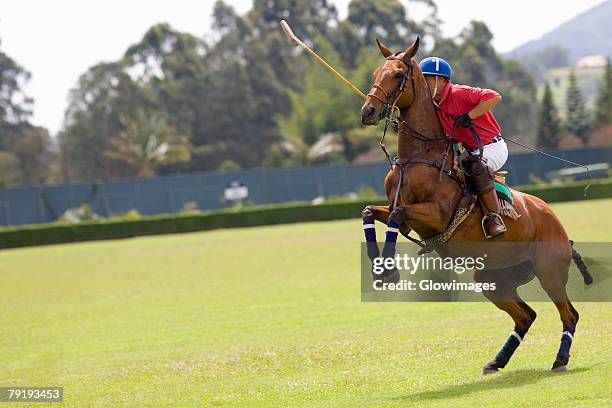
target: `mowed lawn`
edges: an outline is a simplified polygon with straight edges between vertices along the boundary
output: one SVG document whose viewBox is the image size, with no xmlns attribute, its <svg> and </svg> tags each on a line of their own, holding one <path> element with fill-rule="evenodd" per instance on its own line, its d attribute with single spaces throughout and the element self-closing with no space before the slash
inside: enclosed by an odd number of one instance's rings
<svg viewBox="0 0 612 408">
<path fill-rule="evenodd" d="M 552 303 L 532 304 L 540 315 L 507 368 L 496 375 L 481 376 L 481 368 L 500 348 L 513 326 L 510 318 L 489 303 L 361 303 L 360 298 L 359 252 L 362 235 L 360 220 L 273 226 L 6 250 L 0 252 L 0 386 L 64 386 L 65 406 L 342 406 L 353 407 L 364 406 L 608 406 L 612 405 L 612 303 L 576 304 L 581 316 L 567 374 L 553 374 L 549 370 L 557 351 L 562 329 L 557 311 Z M 612 199 L 554 205 L 575 241 L 612 241 Z"/>
</svg>

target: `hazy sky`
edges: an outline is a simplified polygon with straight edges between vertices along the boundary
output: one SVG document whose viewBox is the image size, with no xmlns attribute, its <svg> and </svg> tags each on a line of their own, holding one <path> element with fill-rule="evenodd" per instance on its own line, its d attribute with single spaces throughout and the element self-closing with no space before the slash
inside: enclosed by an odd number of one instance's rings
<svg viewBox="0 0 612 408">
<path fill-rule="evenodd" d="M 0 48 L 32 73 L 32 78 L 26 89 L 28 94 L 35 99 L 33 123 L 46 127 L 54 134 L 61 128 L 68 92 L 75 85 L 79 75 L 96 63 L 120 58 L 128 46 L 140 40 L 147 29 L 154 24 L 162 21 L 167 22 L 177 29 L 201 36 L 205 35 L 210 25 L 213 1 L 179 0 L 168 1 L 154 0 L 106 0 L 102 1 L 64 0 L 0 0 Z M 561 23 L 603 1 L 601 0 L 573 0 L 569 1 L 533 0 L 492 1 L 488 0 L 437 0 L 440 16 L 444 22 L 443 31 L 446 35 L 456 35 L 472 18 L 485 21 L 495 36 L 494 45 L 501 52 L 510 50 L 528 40 L 537 38 Z M 242 14 L 251 8 L 252 0 L 225 0 Z M 349 0 L 332 0 L 337 6 L 341 17 L 346 16 Z M 413 17 L 424 16 L 425 7 L 408 3 Z"/>
</svg>

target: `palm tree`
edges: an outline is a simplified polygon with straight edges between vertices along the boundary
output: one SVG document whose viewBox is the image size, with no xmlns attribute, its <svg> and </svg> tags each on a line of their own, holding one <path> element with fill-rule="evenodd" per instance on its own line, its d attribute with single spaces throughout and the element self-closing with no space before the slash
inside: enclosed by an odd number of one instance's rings
<svg viewBox="0 0 612 408">
<path fill-rule="evenodd" d="M 138 176 L 143 177 L 150 177 L 155 175 L 156 168 L 162 164 L 177 162 L 189 161 L 191 157 L 188 143 L 181 140 L 172 141 L 173 130 L 167 123 L 164 117 L 158 114 L 148 115 L 140 108 L 131 116 L 124 114 L 119 115 L 120 121 L 125 129 L 110 141 L 113 149 L 103 152 L 106 157 L 122 162 L 135 169 Z"/>
</svg>

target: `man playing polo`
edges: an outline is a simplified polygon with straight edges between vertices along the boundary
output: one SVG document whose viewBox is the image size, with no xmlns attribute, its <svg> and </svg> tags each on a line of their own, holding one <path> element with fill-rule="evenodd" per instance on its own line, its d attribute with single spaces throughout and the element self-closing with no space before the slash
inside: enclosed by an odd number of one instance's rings
<svg viewBox="0 0 612 408">
<path fill-rule="evenodd" d="M 419 65 L 432 94 L 438 117 L 445 133 L 456 141 L 462 143 L 468 153 L 463 162 L 468 175 L 471 188 L 478 194 L 484 214 L 482 221 L 482 227 L 486 237 L 491 238 L 501 235 L 506 232 L 506 227 L 500 215 L 499 205 L 495 189 L 493 172 L 498 170 L 506 163 L 508 151 L 505 141 L 500 137 L 494 135 L 500 133 L 500 127 L 491 111 L 502 99 L 500 94 L 493 90 L 450 83 L 452 72 L 451 66 L 443 59 L 438 57 L 430 57 L 422 60 Z M 481 154 L 478 142 L 472 132 L 476 131 L 484 149 Z M 480 128 L 488 129 L 491 133 L 484 131 Z"/>
</svg>

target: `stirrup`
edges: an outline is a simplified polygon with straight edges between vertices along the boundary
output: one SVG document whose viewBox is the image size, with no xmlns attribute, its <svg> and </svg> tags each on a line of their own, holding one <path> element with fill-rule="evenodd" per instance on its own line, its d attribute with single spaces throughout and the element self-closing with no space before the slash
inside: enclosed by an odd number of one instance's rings
<svg viewBox="0 0 612 408">
<path fill-rule="evenodd" d="M 486 239 L 490 239 L 499 236 L 503 235 L 506 231 L 505 231 L 500 234 L 494 236 L 492 235 L 488 235 L 484 224 L 486 219 L 493 217 L 493 218 L 497 217 L 502 225 L 505 227 L 503 220 L 500 215 L 494 212 L 488 212 L 490 213 L 484 215 L 481 221 L 481 225 L 483 232 L 484 235 Z"/>
</svg>

